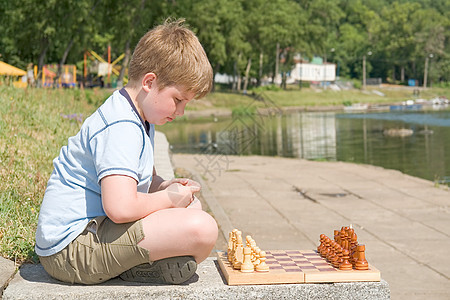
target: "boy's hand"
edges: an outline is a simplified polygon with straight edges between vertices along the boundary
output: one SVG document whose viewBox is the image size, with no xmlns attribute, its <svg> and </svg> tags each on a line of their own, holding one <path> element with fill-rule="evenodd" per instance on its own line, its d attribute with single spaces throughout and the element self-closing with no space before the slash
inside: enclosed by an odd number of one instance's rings
<svg viewBox="0 0 450 300">
<path fill-rule="evenodd" d="M 201 190 L 201 185 L 197 182 L 193 180 L 186 178 L 173 178 L 175 179 L 167 180 L 165 181 L 160 184 L 159 189 L 160 190 L 166 189 L 166 188 L 175 183 L 178 183 L 185 186 L 198 186 Z"/>
<path fill-rule="evenodd" d="M 169 198 L 173 205 L 173 207 L 184 208 L 190 205 L 194 198 L 194 193 L 200 191 L 200 185 L 194 181 L 187 180 L 184 185 L 178 182 L 173 183 L 169 185 L 166 189 L 168 193 Z"/>
</svg>

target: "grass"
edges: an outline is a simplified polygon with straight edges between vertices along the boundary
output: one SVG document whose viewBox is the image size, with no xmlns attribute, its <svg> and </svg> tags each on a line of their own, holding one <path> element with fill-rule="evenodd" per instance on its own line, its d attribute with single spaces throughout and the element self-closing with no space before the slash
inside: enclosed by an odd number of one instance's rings
<svg viewBox="0 0 450 300">
<path fill-rule="evenodd" d="M 53 169 L 52 161 L 58 154 L 61 147 L 67 142 L 67 138 L 77 133 L 81 124 L 82 119 L 91 114 L 95 109 L 106 97 L 105 91 L 58 90 L 36 89 L 17 89 L 10 87 L 0 86 L 0 255 L 18 262 L 37 260 L 34 251 L 34 237 L 39 210 L 48 179 Z"/>
</svg>

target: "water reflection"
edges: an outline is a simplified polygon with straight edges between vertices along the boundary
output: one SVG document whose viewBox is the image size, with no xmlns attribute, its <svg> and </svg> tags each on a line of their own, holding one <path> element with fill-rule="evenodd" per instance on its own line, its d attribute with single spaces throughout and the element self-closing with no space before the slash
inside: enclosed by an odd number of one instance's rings
<svg viewBox="0 0 450 300">
<path fill-rule="evenodd" d="M 212 122 L 200 123 L 176 122 L 157 128 L 165 132 L 174 152 L 193 153 L 213 153 L 247 155 L 251 154 L 272 156 L 293 157 L 318 160 L 322 159 L 371 164 L 401 171 L 408 174 L 431 180 L 450 181 L 450 154 L 444 150 L 450 148 L 450 111 L 439 111 L 437 112 L 402 112 L 360 113 L 356 114 L 327 112 L 299 112 L 282 115 L 264 116 L 259 115 L 233 118 Z M 395 133 L 410 133 L 404 136 Z"/>
</svg>

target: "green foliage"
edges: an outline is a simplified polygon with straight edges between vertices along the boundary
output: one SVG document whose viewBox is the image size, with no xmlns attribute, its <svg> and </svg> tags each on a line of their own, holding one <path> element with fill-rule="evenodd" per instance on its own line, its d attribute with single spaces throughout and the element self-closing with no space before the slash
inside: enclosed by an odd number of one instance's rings
<svg viewBox="0 0 450 300">
<path fill-rule="evenodd" d="M 412 0 L 408 1 L 350 0 L 236 0 L 216 1 L 200 0 L 166 1 L 130 0 L 125 2 L 117 0 L 64 0 L 58 1 L 4 0 L 0 8 L 0 59 L 24 69 L 29 64 L 61 63 L 76 64 L 80 70 L 83 63 L 83 53 L 88 49 L 94 50 L 106 59 L 106 49 L 110 44 L 113 60 L 123 53 L 128 54 L 120 63 L 126 69 L 130 54 L 134 46 L 145 32 L 168 17 L 185 18 L 188 25 L 196 32 L 208 55 L 215 71 L 242 77 L 246 75 L 246 67 L 250 66 L 248 74 L 260 83 L 262 78 L 274 76 L 277 54 L 280 59 L 278 71 L 282 73 L 289 72 L 294 64 L 294 56 L 299 53 L 303 59 L 310 60 L 314 55 L 326 57 L 328 61 L 339 65 L 339 76 L 362 79 L 362 57 L 367 56 L 367 77 L 381 77 L 385 81 L 405 80 L 412 78 L 423 81 L 425 57 L 433 53 L 428 74 L 430 82 L 450 81 L 450 1 Z M 278 43 L 280 52 L 275 54 Z"/>
<path fill-rule="evenodd" d="M 39 210 L 48 179 L 53 168 L 52 161 L 58 154 L 61 147 L 67 142 L 67 138 L 77 133 L 81 124 L 81 119 L 65 117 L 75 115 L 79 117 L 85 118 L 93 112 L 95 106 L 87 104 L 84 92 L 80 90 L 69 90 L 17 89 L 0 86 L 0 256 L 10 258 L 18 261 L 35 260 L 34 247 L 34 237 Z M 105 91 L 90 91 L 92 103 L 100 103 L 106 99 Z"/>
</svg>

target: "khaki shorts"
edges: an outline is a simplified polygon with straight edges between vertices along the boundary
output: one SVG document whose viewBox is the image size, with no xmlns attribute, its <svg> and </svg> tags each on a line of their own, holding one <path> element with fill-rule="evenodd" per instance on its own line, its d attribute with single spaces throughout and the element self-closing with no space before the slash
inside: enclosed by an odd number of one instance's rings
<svg viewBox="0 0 450 300">
<path fill-rule="evenodd" d="M 102 216 L 94 219 L 89 222 L 85 230 L 63 250 L 53 255 L 39 258 L 44 268 L 52 277 L 65 282 L 87 284 L 95 284 L 103 282 L 115 277 L 137 265 L 149 262 L 149 251 L 137 245 L 145 236 L 143 231 L 142 222 L 140 221 L 122 224 L 116 224 L 106 217 Z"/>
</svg>

